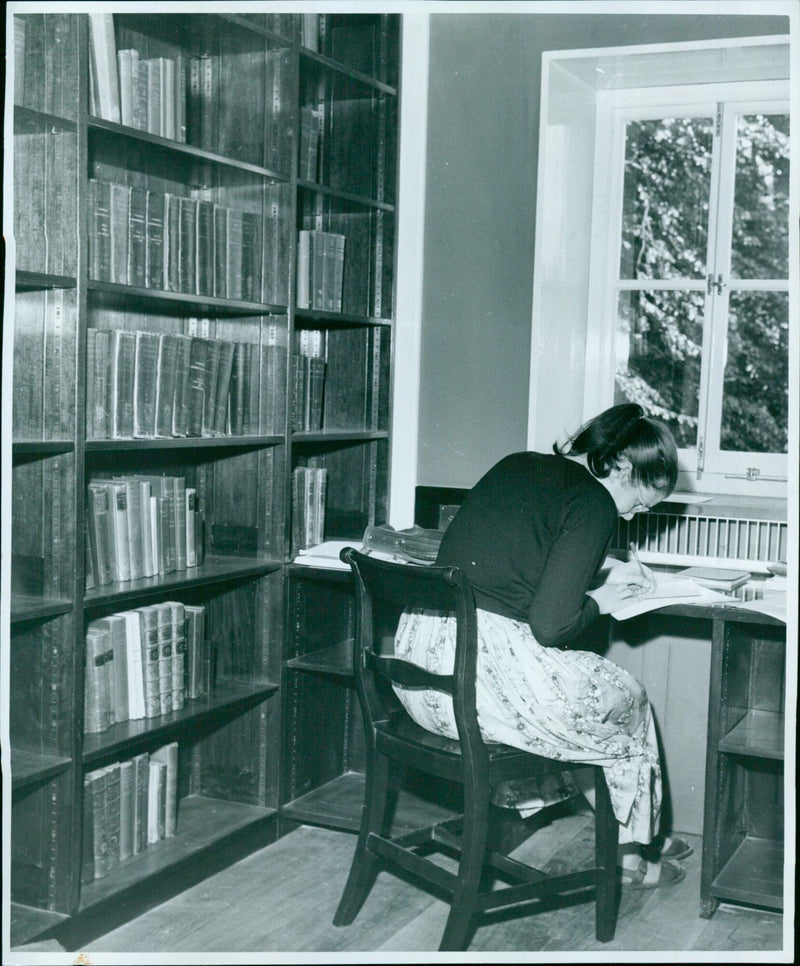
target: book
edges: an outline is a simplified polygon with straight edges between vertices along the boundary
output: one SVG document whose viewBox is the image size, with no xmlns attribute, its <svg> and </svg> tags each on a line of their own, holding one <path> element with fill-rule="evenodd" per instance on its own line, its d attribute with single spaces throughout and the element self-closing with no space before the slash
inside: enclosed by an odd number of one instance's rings
<svg viewBox="0 0 800 966">
<path fill-rule="evenodd" d="M 173 502 L 175 541 L 175 570 L 186 570 L 187 562 L 187 545 L 186 530 L 187 526 L 186 513 L 186 500 L 185 496 L 186 484 L 184 477 L 175 476 L 170 478 L 172 483 L 173 493 Z"/>
<path fill-rule="evenodd" d="M 140 491 L 140 503 L 141 519 L 140 523 L 143 561 L 143 576 L 150 577 L 157 575 L 158 571 L 158 562 L 154 551 L 151 518 L 152 485 L 149 480 L 136 478 Z"/>
<path fill-rule="evenodd" d="M 84 730 L 87 734 L 100 733 L 108 729 L 114 722 L 112 700 L 112 681 L 109 667 L 114 655 L 110 631 L 105 627 L 91 626 L 87 627 L 84 693 Z"/>
<path fill-rule="evenodd" d="M 206 369 L 208 361 L 208 341 L 200 337 L 191 337 L 188 392 L 186 405 L 187 411 L 187 436 L 201 436 L 203 427 L 203 415 L 205 411 Z"/>
<path fill-rule="evenodd" d="M 216 418 L 217 386 L 219 380 L 221 356 L 223 344 L 221 340 L 215 339 L 207 339 L 207 354 L 205 370 L 204 397 L 204 405 L 202 419 L 202 436 L 213 436 Z"/>
<path fill-rule="evenodd" d="M 138 81 L 138 69 L 139 55 L 137 49 L 125 49 L 117 51 L 119 82 L 120 106 L 120 122 L 124 125 L 135 127 L 135 100 Z"/>
<path fill-rule="evenodd" d="M 109 335 L 108 388 L 107 386 L 109 423 L 108 434 L 109 438 L 132 438 L 134 426 L 133 406 L 134 400 L 135 359 L 136 345 L 134 332 L 115 328 Z"/>
<path fill-rule="evenodd" d="M 162 714 L 169 714 L 173 709 L 172 694 L 173 690 L 172 679 L 172 617 L 170 604 L 166 602 L 152 605 L 157 617 L 159 657 L 158 662 L 158 672 L 160 705 Z"/>
<path fill-rule="evenodd" d="M 108 493 L 108 499 L 109 541 L 113 581 L 127 581 L 131 579 L 129 538 L 127 504 L 127 489 L 125 483 L 119 480 L 97 480 L 92 483 L 103 485 Z"/>
<path fill-rule="evenodd" d="M 233 345 L 233 352 L 229 396 L 229 431 L 231 435 L 242 435 L 245 430 L 245 401 L 247 356 L 248 344 L 238 342 Z"/>
<path fill-rule="evenodd" d="M 167 767 L 164 762 L 152 760 L 152 755 L 149 764 L 148 808 L 147 821 L 147 841 L 148 845 L 156 843 L 164 836 L 164 811 L 166 791 L 166 771 Z"/>
<path fill-rule="evenodd" d="M 187 644 L 186 659 L 186 696 L 191 699 L 197 698 L 209 692 L 211 683 L 211 671 L 210 650 L 205 635 L 205 606 L 187 604 L 184 609 L 186 622 L 186 640 Z"/>
<path fill-rule="evenodd" d="M 110 196 L 110 276 L 108 280 L 116 284 L 128 284 L 129 256 L 130 198 L 132 189 L 127 185 L 110 182 L 109 188 Z"/>
<path fill-rule="evenodd" d="M 214 211 L 214 295 L 219 298 L 228 298 L 227 281 L 227 272 L 228 238 L 227 234 L 228 218 L 228 208 L 215 203 Z"/>
<path fill-rule="evenodd" d="M 242 229 L 241 298 L 246 301 L 262 303 L 262 245 L 260 217 L 252 212 L 243 211 L 241 216 L 242 220 Z"/>
<path fill-rule="evenodd" d="M 178 334 L 173 337 L 177 340 L 176 359 L 176 372 L 172 419 L 172 436 L 177 437 L 184 437 L 188 435 L 189 421 L 189 386 L 191 374 L 191 361 L 192 341 L 190 335 Z"/>
<path fill-rule="evenodd" d="M 90 483 L 87 489 L 87 513 L 90 553 L 92 558 L 92 565 L 97 585 L 102 586 L 109 584 L 113 581 L 113 563 L 111 555 L 109 507 L 109 494 L 104 486 Z"/>
<path fill-rule="evenodd" d="M 186 690 L 185 682 L 186 670 L 186 654 L 187 650 L 186 637 L 186 625 L 185 609 L 183 603 L 175 601 L 169 601 L 172 626 L 172 700 L 173 710 L 180 710 L 185 706 Z"/>
<path fill-rule="evenodd" d="M 121 862 L 133 855 L 133 845 L 135 830 L 135 777 L 133 761 L 129 760 L 120 763 L 119 768 L 120 790 L 119 803 L 120 807 L 119 856 Z"/>
<path fill-rule="evenodd" d="M 220 347 L 219 371 L 217 381 L 212 434 L 221 436 L 226 434 L 228 426 L 228 407 L 235 347 L 235 343 L 221 340 Z"/>
<path fill-rule="evenodd" d="M 127 707 L 129 720 L 138 720 L 146 717 L 145 689 L 144 679 L 143 658 L 141 643 L 141 615 L 139 611 L 129 610 L 116 615 L 124 619 L 125 629 L 125 639 L 124 658 L 127 668 L 126 678 L 127 688 Z M 115 652 L 115 662 L 117 657 Z"/>
<path fill-rule="evenodd" d="M 197 294 L 197 241 L 198 219 L 198 202 L 196 198 L 182 197 L 179 200 L 178 272 L 178 291 L 190 294 Z M 170 244 L 174 241 L 171 235 Z"/>
<path fill-rule="evenodd" d="M 89 198 L 88 207 L 89 262 L 90 275 L 94 280 L 111 281 L 111 187 L 109 182 L 97 179 L 90 179 L 88 183 Z M 19 229 L 17 233 L 23 240 L 29 234 L 23 229 Z M 22 166 L 24 159 L 19 158 L 14 171 Z M 28 204 L 35 208 L 35 198 L 30 198 Z M 23 253 L 18 253 L 18 257 L 24 258 Z"/>
<path fill-rule="evenodd" d="M 156 416 L 158 396 L 158 368 L 160 351 L 160 338 L 157 332 L 135 331 L 135 342 L 133 404 L 133 436 L 137 438 L 154 438 L 156 434 Z"/>
<path fill-rule="evenodd" d="M 106 766 L 104 822 L 107 845 L 107 872 L 111 872 L 120 865 L 120 818 L 120 800 L 121 788 L 120 763 L 116 762 L 110 765 Z"/>
<path fill-rule="evenodd" d="M 89 629 L 97 628 L 106 631 L 111 644 L 113 655 L 111 665 L 113 676 L 111 699 L 115 722 L 123 722 L 129 720 L 129 695 L 126 621 L 121 614 L 114 614 L 107 617 L 98 619 L 89 625 Z"/>
<path fill-rule="evenodd" d="M 156 407 L 155 436 L 159 438 L 172 437 L 173 419 L 173 408 L 175 396 L 177 376 L 176 369 L 178 357 L 178 341 L 177 336 L 165 333 L 160 333 L 159 340 L 156 373 Z"/>
<path fill-rule="evenodd" d="M 751 571 L 746 571 L 714 567 L 692 566 L 678 571 L 675 575 L 678 578 L 688 578 L 702 586 L 714 589 L 731 591 L 747 582 L 752 576 Z"/>
<path fill-rule="evenodd" d="M 243 216 L 240 210 L 228 208 L 226 212 L 226 255 L 225 259 L 226 279 L 225 286 L 228 299 L 241 299 L 243 294 L 242 273 L 243 241 Z"/>
<path fill-rule="evenodd" d="M 163 240 L 164 263 L 163 268 L 163 288 L 167 291 L 179 292 L 181 283 L 180 259 L 181 251 L 181 197 L 172 193 L 165 193 L 164 198 L 164 217 Z"/>
<path fill-rule="evenodd" d="M 215 234 L 214 230 L 215 212 L 215 206 L 211 201 L 198 199 L 196 203 L 196 256 L 195 261 L 196 275 L 194 283 L 194 290 L 200 295 L 214 295 L 215 287 Z"/>
<path fill-rule="evenodd" d="M 148 190 L 146 194 L 146 246 L 145 269 L 145 287 L 161 290 L 164 288 L 164 224 L 165 196 L 158 192 Z"/>
<path fill-rule="evenodd" d="M 116 44 L 113 17 L 111 13 L 89 13 L 90 62 L 95 112 L 100 118 L 119 123 L 121 119 L 120 112 L 120 96 Z"/>
<path fill-rule="evenodd" d="M 159 630 L 158 615 L 151 604 L 150 605 L 136 609 L 140 616 L 142 660 L 145 701 L 145 717 L 150 718 L 156 717 L 162 714 L 160 693 L 159 658 Z"/>
<path fill-rule="evenodd" d="M 83 821 L 84 848 L 83 853 L 85 868 L 81 880 L 85 882 L 90 880 L 103 878 L 108 873 L 108 844 L 106 830 L 105 811 L 106 769 L 96 769 L 86 773 L 84 777 L 84 798 Z"/>
<path fill-rule="evenodd" d="M 186 564 L 187 568 L 196 567 L 198 562 L 196 547 L 196 524 L 197 506 L 196 489 L 192 487 L 185 487 L 186 526 Z"/>
<path fill-rule="evenodd" d="M 134 788 L 134 817 L 133 854 L 140 854 L 147 847 L 147 827 L 149 776 L 149 754 L 145 752 L 134 756 L 131 760 L 134 774 L 133 780 Z"/>
<path fill-rule="evenodd" d="M 164 825 L 162 837 L 168 838 L 175 836 L 177 823 L 177 791 L 178 769 L 178 744 L 175 740 L 151 753 L 151 761 L 163 763 L 165 767 L 165 781 L 163 811 Z"/>
<path fill-rule="evenodd" d="M 148 193 L 144 188 L 130 187 L 129 192 L 129 202 L 127 283 L 132 286 L 146 287 L 147 253 L 147 199 Z"/>
<path fill-rule="evenodd" d="M 142 67 L 147 73 L 147 112 L 146 129 L 150 134 L 162 136 L 162 87 L 163 83 L 162 70 L 162 58 L 154 57 L 142 61 Z"/>
<path fill-rule="evenodd" d="M 670 574 L 655 573 L 657 587 L 651 592 L 640 595 L 623 602 L 611 615 L 615 620 L 624 620 L 675 603 L 705 603 L 717 600 L 728 601 L 728 597 L 711 589 L 702 587 L 690 579 L 677 577 Z"/>
</svg>

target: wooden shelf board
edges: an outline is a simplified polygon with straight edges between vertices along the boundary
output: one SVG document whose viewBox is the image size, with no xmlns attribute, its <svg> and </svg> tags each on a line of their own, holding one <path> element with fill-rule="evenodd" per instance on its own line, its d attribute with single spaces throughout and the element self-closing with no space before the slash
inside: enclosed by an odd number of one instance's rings
<svg viewBox="0 0 800 966">
<path fill-rule="evenodd" d="M 145 300 L 156 308 L 167 310 L 225 317 L 277 314 L 286 314 L 288 306 L 280 304 L 249 302 L 219 298 L 211 296 L 138 287 L 90 279 L 87 285 L 89 292 L 102 293 L 118 298 L 121 302 L 130 303 L 130 299 Z"/>
<path fill-rule="evenodd" d="M 107 876 L 82 886 L 81 892 L 80 911 L 141 887 L 146 880 L 189 863 L 195 863 L 205 850 L 223 844 L 224 840 L 262 825 L 276 816 L 274 809 L 196 796 L 189 796 L 180 800 L 178 804 L 176 836 L 149 846 L 144 852 L 125 860 Z"/>
<path fill-rule="evenodd" d="M 167 138 L 139 129 L 93 116 L 89 116 L 87 125 L 90 132 L 93 130 L 106 132 L 128 139 L 141 141 L 178 154 L 206 162 L 210 162 L 220 166 L 245 171 L 276 182 L 285 183 L 289 182 L 289 176 L 258 165 L 206 150 L 185 142 Z"/>
<path fill-rule="evenodd" d="M 70 440 L 17 440 L 12 443 L 12 453 L 14 458 L 23 457 L 34 457 L 39 456 L 44 457 L 72 452 L 75 448 L 74 442 Z"/>
<path fill-rule="evenodd" d="M 86 442 L 85 448 L 88 453 L 140 450 L 165 449 L 170 451 L 184 449 L 199 450 L 219 448 L 254 448 L 277 445 L 284 441 L 284 437 L 279 435 L 260 436 L 249 435 L 247 436 L 157 438 L 147 439 L 118 439 L 90 440 Z"/>
<path fill-rule="evenodd" d="M 23 594 L 11 594 L 11 613 L 10 618 L 12 624 L 25 621 L 42 620 L 68 613 L 72 610 L 72 602 L 65 598 L 47 598 Z"/>
<path fill-rule="evenodd" d="M 782 713 L 759 710 L 751 710 L 720 740 L 719 747 L 720 752 L 781 760 L 784 758 L 784 735 L 785 719 Z"/>
<path fill-rule="evenodd" d="M 312 432 L 313 431 L 296 432 L 292 434 L 292 442 L 299 443 L 355 442 L 379 440 L 388 438 L 388 432 L 384 430 L 323 430 Z"/>
<path fill-rule="evenodd" d="M 29 786 L 41 783 L 67 770 L 71 764 L 71 758 L 64 756 L 38 753 L 11 747 L 11 774 L 13 791 L 17 791 Z"/>
<path fill-rule="evenodd" d="M 118 723 L 103 732 L 86 734 L 83 743 L 83 763 L 85 768 L 90 768 L 102 759 L 108 761 L 116 754 L 123 754 L 129 758 L 159 741 L 164 742 L 186 736 L 188 730 L 194 736 L 202 725 L 213 726 L 266 700 L 279 690 L 278 685 L 271 682 L 249 683 L 225 680 L 218 683 L 210 693 L 199 698 L 187 700 L 183 709 L 152 718 L 138 719 Z"/>
<path fill-rule="evenodd" d="M 745 838 L 733 855 L 716 877 L 711 885 L 711 893 L 718 899 L 779 909 L 783 909 L 783 843 L 763 839 Z"/>
<path fill-rule="evenodd" d="M 37 908 L 11 901 L 10 906 L 10 948 L 19 947 L 31 941 L 44 932 L 68 919 L 67 915 Z"/>
<path fill-rule="evenodd" d="M 14 105 L 14 134 L 40 131 L 44 127 L 51 128 L 56 127 L 63 130 L 77 132 L 77 120 L 73 118 L 67 118 L 62 116 L 41 111 L 19 105 Z"/>
<path fill-rule="evenodd" d="M 342 200 L 354 204 L 373 209 L 378 209 L 392 213 L 396 210 L 393 204 L 339 189 L 335 189 L 316 182 L 298 180 L 296 184 L 299 188 Z"/>
<path fill-rule="evenodd" d="M 154 577 L 150 577 L 124 582 L 116 582 L 88 591 L 84 599 L 87 608 L 96 608 L 195 586 L 207 585 L 238 578 L 255 577 L 279 570 L 281 566 L 280 562 L 253 558 L 221 557 L 207 557 L 201 566 Z"/>
<path fill-rule="evenodd" d="M 327 673 L 343 676 L 352 677 L 353 673 L 353 639 L 348 639 L 338 643 L 289 660 L 286 665 L 297 670 Z"/>
<path fill-rule="evenodd" d="M 321 322 L 325 321 L 349 326 L 356 325 L 379 327 L 391 327 L 392 323 L 391 319 L 369 316 L 364 316 L 305 308 L 295 308 L 294 313 L 296 318 L 309 319 Z"/>
<path fill-rule="evenodd" d="M 398 94 L 396 88 L 359 71 L 299 44 L 298 49 L 302 55 L 308 59 L 316 62 L 322 66 L 327 67 L 379 90 L 392 95 Z"/>
<path fill-rule="evenodd" d="M 365 788 L 365 777 L 362 773 L 349 772 L 283 806 L 282 814 L 290 820 L 306 824 L 327 826 L 347 831 L 357 832 L 359 828 Z M 403 788 L 399 796 L 392 832 L 397 834 L 450 818 L 457 814 L 452 810 L 420 798 Z"/>
<path fill-rule="evenodd" d="M 77 282 L 76 277 L 47 273 L 33 272 L 22 270 L 16 270 L 16 290 L 28 290 L 69 289 L 76 288 Z"/>
</svg>

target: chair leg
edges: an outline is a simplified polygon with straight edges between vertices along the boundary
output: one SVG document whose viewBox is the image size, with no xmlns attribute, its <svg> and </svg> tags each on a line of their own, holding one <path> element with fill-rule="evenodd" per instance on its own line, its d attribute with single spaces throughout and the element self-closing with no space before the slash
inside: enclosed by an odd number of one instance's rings
<svg viewBox="0 0 800 966">
<path fill-rule="evenodd" d="M 462 850 L 459 865 L 458 879 L 451 902 L 451 908 L 438 951 L 463 951 L 466 947 L 473 918 L 478 908 L 477 899 L 484 864 L 488 826 L 490 790 L 487 781 L 473 786 L 469 795 L 465 785 L 465 803 L 462 839 Z"/>
<path fill-rule="evenodd" d="M 614 938 L 617 914 L 617 882 L 616 865 L 619 827 L 612 806 L 602 767 L 595 766 L 595 864 L 603 870 L 598 881 L 596 891 L 596 939 L 601 942 L 608 942 Z"/>
<path fill-rule="evenodd" d="M 367 838 L 372 833 L 381 834 L 383 827 L 389 793 L 389 776 L 388 759 L 374 752 L 366 768 L 367 782 L 361 825 L 356 847 L 346 885 L 333 919 L 334 926 L 346 926 L 352 923 L 367 897 L 378 873 L 380 865 L 378 858 L 367 849 Z"/>
</svg>

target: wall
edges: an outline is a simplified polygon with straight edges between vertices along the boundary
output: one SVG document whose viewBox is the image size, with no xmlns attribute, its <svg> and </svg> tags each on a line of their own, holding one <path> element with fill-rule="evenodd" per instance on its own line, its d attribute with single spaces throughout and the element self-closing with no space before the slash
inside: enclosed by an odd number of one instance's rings
<svg viewBox="0 0 800 966">
<path fill-rule="evenodd" d="M 526 448 L 541 61 L 543 51 L 785 33 L 789 25 L 786 17 L 558 14 L 431 14 L 430 43 L 417 484 L 428 486 L 470 487 L 502 454 Z M 581 372 L 563 373 L 564 381 L 581 379 Z"/>
</svg>

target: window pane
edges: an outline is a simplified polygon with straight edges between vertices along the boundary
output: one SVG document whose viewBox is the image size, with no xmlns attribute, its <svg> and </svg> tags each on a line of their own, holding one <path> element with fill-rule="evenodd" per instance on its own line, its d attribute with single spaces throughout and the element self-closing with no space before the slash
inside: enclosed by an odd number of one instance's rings
<svg viewBox="0 0 800 966">
<path fill-rule="evenodd" d="M 789 179 L 789 118 L 784 114 L 741 116 L 738 120 L 737 131 L 731 274 L 736 278 L 759 279 L 767 278 L 780 279 L 788 277 Z"/>
<path fill-rule="evenodd" d="M 629 122 L 626 127 L 622 243 L 620 274 L 621 279 L 640 279 L 701 278 L 705 276 L 713 128 L 712 118 L 700 117 Z"/>
<path fill-rule="evenodd" d="M 787 453 L 788 447 L 788 294 L 779 292 L 750 292 L 730 292 L 727 343 L 727 359 L 724 378 L 721 435 L 721 450 L 766 453 Z"/>
<path fill-rule="evenodd" d="M 679 447 L 696 446 L 697 433 L 704 299 L 700 292 L 643 291 L 620 293 L 616 334 L 615 403 L 638 402 L 647 413 L 661 419 L 670 426 Z"/>
</svg>

